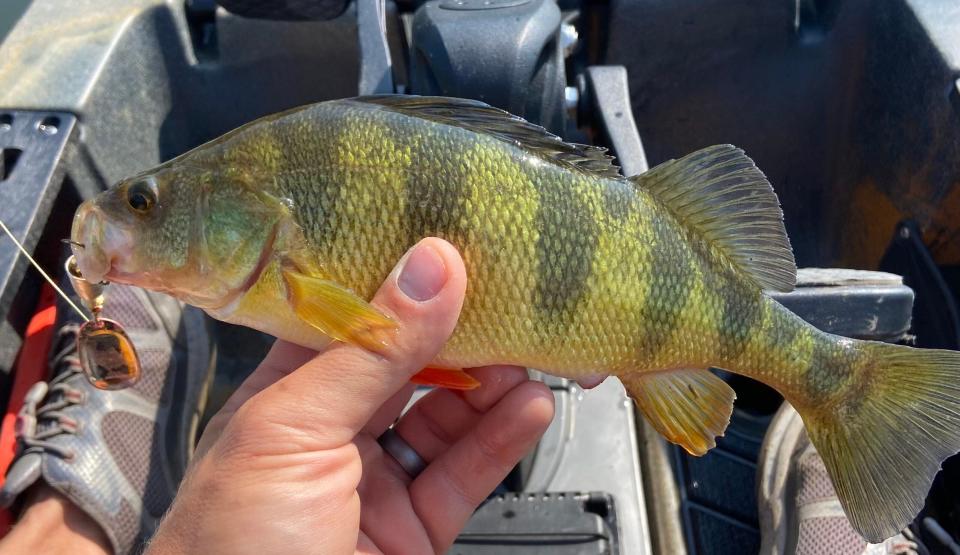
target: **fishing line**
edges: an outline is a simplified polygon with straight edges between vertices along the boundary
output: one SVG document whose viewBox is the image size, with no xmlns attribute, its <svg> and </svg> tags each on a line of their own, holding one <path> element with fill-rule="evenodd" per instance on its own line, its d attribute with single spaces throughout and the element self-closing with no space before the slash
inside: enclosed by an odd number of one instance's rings
<svg viewBox="0 0 960 555">
<path fill-rule="evenodd" d="M 3 230 L 10 238 L 18 248 L 19 250 L 38 271 L 43 277 L 70 306 L 83 318 L 85 322 L 89 322 L 90 318 L 75 304 L 33 258 L 12 233 L 3 221 L 0 219 L 0 226 Z"/>
</svg>

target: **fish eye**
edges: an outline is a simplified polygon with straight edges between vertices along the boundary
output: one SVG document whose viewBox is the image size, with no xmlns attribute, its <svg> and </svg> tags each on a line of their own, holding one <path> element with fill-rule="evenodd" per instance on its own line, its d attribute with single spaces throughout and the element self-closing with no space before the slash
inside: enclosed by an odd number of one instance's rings
<svg viewBox="0 0 960 555">
<path fill-rule="evenodd" d="M 128 187 L 126 195 L 128 205 L 134 211 L 141 214 L 146 214 L 157 204 L 157 189 L 155 183 L 151 180 L 136 181 Z"/>
</svg>

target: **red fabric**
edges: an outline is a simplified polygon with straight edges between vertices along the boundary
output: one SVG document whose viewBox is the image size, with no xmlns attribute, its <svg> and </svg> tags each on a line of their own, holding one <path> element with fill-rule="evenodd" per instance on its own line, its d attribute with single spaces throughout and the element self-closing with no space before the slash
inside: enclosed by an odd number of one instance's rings
<svg viewBox="0 0 960 555">
<path fill-rule="evenodd" d="M 55 292 L 49 285 L 44 284 L 40 294 L 36 312 L 28 325 L 25 338 L 15 367 L 11 392 L 6 412 L 0 425 L 0 486 L 16 452 L 15 426 L 18 413 L 22 406 L 25 394 L 33 384 L 47 378 L 48 355 L 52 340 L 56 315 Z M 13 516 L 8 510 L 0 511 L 0 537 L 6 535 L 13 522 Z"/>
</svg>

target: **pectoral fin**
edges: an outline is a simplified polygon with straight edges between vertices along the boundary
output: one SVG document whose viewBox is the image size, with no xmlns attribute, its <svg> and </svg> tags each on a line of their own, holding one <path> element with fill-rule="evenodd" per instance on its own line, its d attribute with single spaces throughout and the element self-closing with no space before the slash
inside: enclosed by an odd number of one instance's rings
<svg viewBox="0 0 960 555">
<path fill-rule="evenodd" d="M 480 386 L 480 382 L 465 372 L 461 369 L 451 369 L 432 367 L 427 367 L 422 370 L 413 376 L 410 381 L 416 384 L 441 387 L 449 389 L 460 390 L 469 390 L 474 389 Z"/>
<path fill-rule="evenodd" d="M 385 333 L 393 330 L 397 327 L 396 323 L 349 290 L 331 281 L 313 277 L 291 270 L 283 270 L 283 276 L 288 290 L 289 300 L 295 312 L 302 320 L 336 340 L 361 346 L 371 350 L 378 350 L 384 346 Z"/>
<path fill-rule="evenodd" d="M 621 377 L 628 392 L 635 401 L 652 426 L 670 441 L 679 445 L 693 455 L 701 456 L 716 445 L 715 437 L 723 435 L 731 417 L 735 393 L 725 382 L 707 370 L 695 369 L 683 369 L 658 372 L 628 374 Z"/>
</svg>

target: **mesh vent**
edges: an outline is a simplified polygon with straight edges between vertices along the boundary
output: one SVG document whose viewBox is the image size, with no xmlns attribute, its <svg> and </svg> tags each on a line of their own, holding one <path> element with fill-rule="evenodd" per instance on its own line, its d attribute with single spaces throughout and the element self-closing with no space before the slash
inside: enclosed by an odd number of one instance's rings
<svg viewBox="0 0 960 555">
<path fill-rule="evenodd" d="M 135 490 L 144 492 L 144 507 L 152 516 L 160 517 L 172 501 L 172 495 L 165 483 L 160 461 L 165 459 L 160 434 L 154 433 L 154 424 L 150 421 L 126 412 L 112 412 L 105 415 L 102 422 L 102 433 L 113 458 L 124 476 Z"/>
<path fill-rule="evenodd" d="M 157 323 L 150 316 L 132 287 L 113 287 L 109 290 L 103 313 L 104 317 L 116 320 L 129 330 L 133 329 L 154 331 L 158 329 Z"/>
<path fill-rule="evenodd" d="M 141 528 L 141 522 L 136 512 L 124 498 L 121 502 L 121 507 L 119 511 L 115 516 L 111 527 L 118 536 L 124 538 L 139 538 L 134 541 L 134 544 L 143 544 L 143 532 Z M 132 553 L 139 553 L 141 549 L 134 549 Z"/>
<path fill-rule="evenodd" d="M 171 351 L 163 351 L 156 349 L 144 349 L 137 352 L 141 362 L 141 375 L 139 380 L 133 387 L 142 397 L 159 403 L 167 377 L 172 377 L 173 373 L 167 371 L 171 361 Z"/>
<path fill-rule="evenodd" d="M 799 527 L 797 550 L 797 555 L 852 554 L 862 553 L 867 544 L 850 526 L 846 519 L 841 517 L 834 517 L 830 518 L 814 518 L 801 521 Z"/>
<path fill-rule="evenodd" d="M 821 458 L 816 452 L 812 450 L 801 456 L 797 464 L 798 488 L 798 505 L 802 506 L 807 504 L 826 499 L 836 498 L 836 494 L 828 475 L 827 471 Z"/>
</svg>

